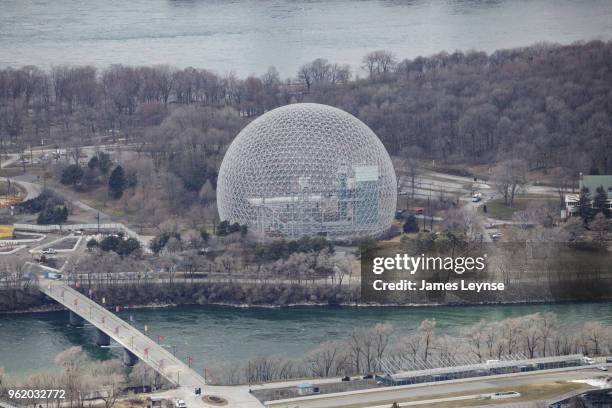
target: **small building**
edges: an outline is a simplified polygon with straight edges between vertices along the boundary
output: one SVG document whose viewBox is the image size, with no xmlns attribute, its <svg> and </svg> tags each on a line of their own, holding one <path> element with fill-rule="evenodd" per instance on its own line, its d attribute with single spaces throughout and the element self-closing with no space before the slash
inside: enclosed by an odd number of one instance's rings
<svg viewBox="0 0 612 408">
<path fill-rule="evenodd" d="M 297 387 L 298 395 L 307 395 L 318 394 L 319 392 L 319 387 L 313 385 L 309 383 L 304 383 L 297 385 Z"/>
</svg>

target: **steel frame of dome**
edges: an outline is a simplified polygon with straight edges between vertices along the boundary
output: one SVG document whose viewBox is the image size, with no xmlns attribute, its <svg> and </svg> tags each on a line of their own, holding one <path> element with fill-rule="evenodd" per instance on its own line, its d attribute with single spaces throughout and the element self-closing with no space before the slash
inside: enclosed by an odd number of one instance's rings
<svg viewBox="0 0 612 408">
<path fill-rule="evenodd" d="M 232 142 L 222 161 L 217 183 L 217 203 L 220 219 L 247 225 L 262 236 L 296 239 L 305 236 L 324 236 L 330 239 L 353 241 L 360 238 L 379 236 L 390 227 L 395 213 L 397 197 L 396 177 L 391 160 L 384 146 L 370 128 L 349 113 L 330 106 L 311 103 L 300 103 L 283 106 L 268 112 L 248 124 Z"/>
</svg>

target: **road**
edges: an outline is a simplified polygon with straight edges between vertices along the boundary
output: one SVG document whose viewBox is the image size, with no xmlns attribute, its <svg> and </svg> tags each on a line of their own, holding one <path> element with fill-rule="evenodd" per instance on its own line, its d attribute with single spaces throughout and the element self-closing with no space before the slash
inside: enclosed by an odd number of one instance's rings
<svg viewBox="0 0 612 408">
<path fill-rule="evenodd" d="M 603 373 L 595 368 L 587 368 L 583 369 L 574 369 L 567 371 L 550 371 L 543 373 L 516 374 L 454 381 L 440 384 L 412 385 L 393 387 L 377 388 L 372 390 L 297 398 L 290 400 L 271 401 L 266 407 L 273 408 L 297 407 L 302 408 L 323 408 L 368 407 L 380 405 L 389 401 L 399 401 L 421 397 L 425 400 L 431 399 L 432 395 L 438 395 L 463 393 L 467 395 L 480 393 L 479 391 L 486 389 L 498 389 L 529 384 L 560 381 L 570 381 L 591 378 L 601 375 Z"/>
<path fill-rule="evenodd" d="M 470 395 L 466 395 L 453 397 L 430 399 L 409 402 L 399 403 L 398 405 L 403 408 L 404 407 L 415 406 L 429 404 L 460 401 L 471 400 L 477 399 L 484 394 L 472 394 Z M 389 404 L 373 406 L 367 408 L 389 408 Z"/>
</svg>

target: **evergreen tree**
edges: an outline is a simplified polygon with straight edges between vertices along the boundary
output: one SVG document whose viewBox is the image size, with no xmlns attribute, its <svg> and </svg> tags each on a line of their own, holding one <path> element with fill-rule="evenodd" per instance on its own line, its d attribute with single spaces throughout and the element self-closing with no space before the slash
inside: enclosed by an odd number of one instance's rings
<svg viewBox="0 0 612 408">
<path fill-rule="evenodd" d="M 62 171 L 61 178 L 61 183 L 65 185 L 71 185 L 75 186 L 79 182 L 83 176 L 84 172 L 82 168 L 78 165 L 70 165 Z"/>
<path fill-rule="evenodd" d="M 98 244 L 97 240 L 92 238 L 87 243 L 87 249 L 91 250 L 92 249 L 99 245 Z"/>
<path fill-rule="evenodd" d="M 89 160 L 88 164 L 88 168 L 92 170 L 96 169 L 94 168 L 99 168 L 99 160 L 98 156 L 94 156 Z"/>
<path fill-rule="evenodd" d="M 410 233 L 419 232 L 419 229 L 416 217 L 414 215 L 410 215 L 406 220 L 402 228 L 404 233 Z"/>
<path fill-rule="evenodd" d="M 109 192 L 109 196 L 114 199 L 121 198 L 126 182 L 125 178 L 125 174 L 123 169 L 119 164 L 112 172 L 110 176 L 108 184 Z"/>
<path fill-rule="evenodd" d="M 592 212 L 591 205 L 591 201 L 589 189 L 587 187 L 583 187 L 579 195 L 578 212 L 583 221 L 586 222 L 591 219 Z"/>
<path fill-rule="evenodd" d="M 593 208 L 595 212 L 602 212 L 606 217 L 609 216 L 609 212 L 607 208 L 607 203 L 608 197 L 606 192 L 602 186 L 597 187 L 595 196 L 593 200 Z"/>
</svg>

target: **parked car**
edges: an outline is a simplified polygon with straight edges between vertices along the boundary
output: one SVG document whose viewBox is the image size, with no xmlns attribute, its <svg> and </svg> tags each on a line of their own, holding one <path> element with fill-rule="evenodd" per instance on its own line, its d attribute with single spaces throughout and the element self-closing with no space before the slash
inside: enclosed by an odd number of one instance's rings
<svg viewBox="0 0 612 408">
<path fill-rule="evenodd" d="M 187 408 L 187 406 L 183 399 L 179 399 L 175 401 L 175 408 Z"/>
<path fill-rule="evenodd" d="M 598 369 L 602 371 L 608 371 L 608 368 L 605 366 L 599 366 Z"/>
<path fill-rule="evenodd" d="M 42 249 L 42 254 L 48 255 L 51 254 L 55 254 L 58 252 L 55 249 L 51 248 L 47 248 L 43 250 Z"/>
<path fill-rule="evenodd" d="M 494 232 L 489 234 L 492 240 L 497 240 L 501 238 L 502 237 L 502 233 L 500 232 Z"/>
<path fill-rule="evenodd" d="M 420 207 L 413 207 L 415 208 L 411 208 L 411 212 L 416 215 L 420 215 L 424 214 L 424 208 Z"/>
<path fill-rule="evenodd" d="M 591 365 L 595 363 L 595 360 L 592 358 L 588 357 L 584 356 L 586 357 L 583 357 L 583 361 L 586 365 L 587 364 Z"/>
<path fill-rule="evenodd" d="M 62 275 L 58 273 L 52 272 L 47 272 L 46 274 L 45 272 L 45 277 L 52 280 L 60 280 L 62 279 Z"/>
</svg>

